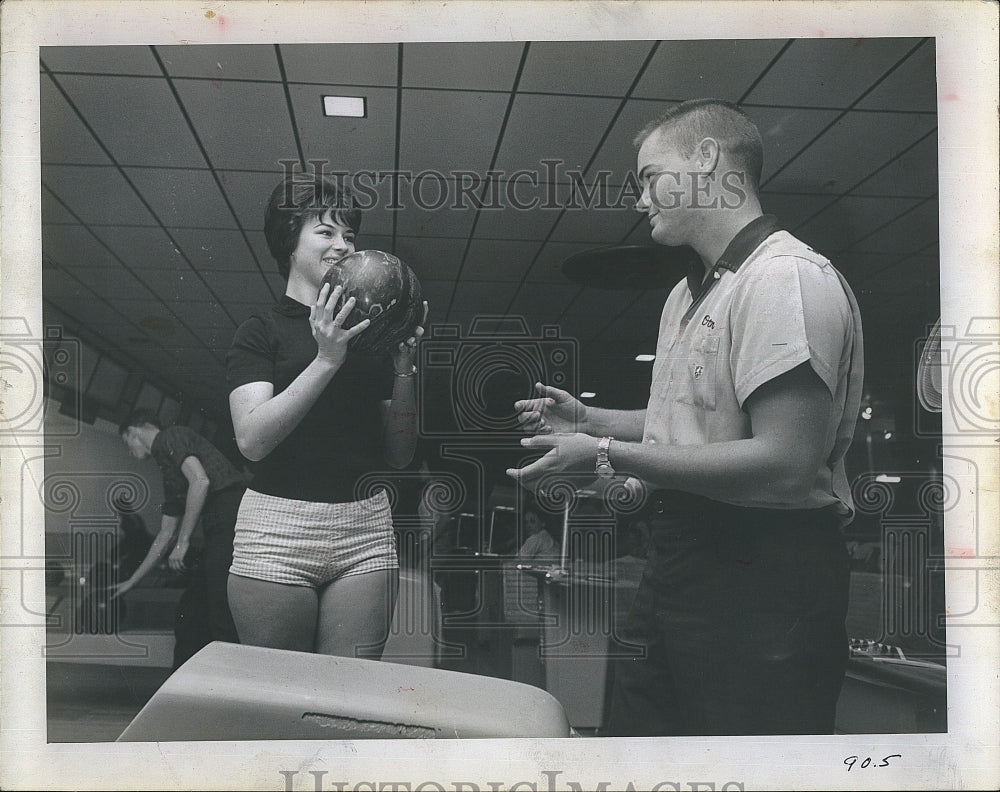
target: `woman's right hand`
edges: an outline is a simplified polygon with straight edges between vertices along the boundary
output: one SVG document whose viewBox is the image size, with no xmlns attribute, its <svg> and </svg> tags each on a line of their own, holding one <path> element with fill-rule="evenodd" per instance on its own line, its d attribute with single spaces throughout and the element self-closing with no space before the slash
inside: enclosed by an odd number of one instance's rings
<svg viewBox="0 0 1000 792">
<path fill-rule="evenodd" d="M 310 308 L 310 326 L 318 347 L 317 358 L 335 366 L 340 366 L 346 358 L 349 341 L 369 327 L 370 320 L 366 319 L 349 329 L 343 329 L 343 325 L 355 305 L 355 298 L 349 298 L 337 312 L 337 307 L 343 291 L 342 286 L 338 285 L 331 290 L 330 283 L 324 283 L 315 302 Z"/>
</svg>

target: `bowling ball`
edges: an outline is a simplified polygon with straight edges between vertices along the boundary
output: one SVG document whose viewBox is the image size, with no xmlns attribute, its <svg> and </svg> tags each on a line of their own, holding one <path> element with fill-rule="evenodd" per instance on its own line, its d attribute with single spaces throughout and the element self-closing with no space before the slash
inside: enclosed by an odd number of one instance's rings
<svg viewBox="0 0 1000 792">
<path fill-rule="evenodd" d="M 379 250 L 366 250 L 353 253 L 340 260 L 325 274 L 324 283 L 330 283 L 331 289 L 338 285 L 343 287 L 342 301 L 355 297 L 355 306 L 344 323 L 344 328 L 349 328 L 366 319 L 370 320 L 369 326 L 349 342 L 350 351 L 374 355 L 392 353 L 399 343 L 412 336 L 423 318 L 423 305 L 420 283 L 413 271 L 396 256 Z"/>
</svg>

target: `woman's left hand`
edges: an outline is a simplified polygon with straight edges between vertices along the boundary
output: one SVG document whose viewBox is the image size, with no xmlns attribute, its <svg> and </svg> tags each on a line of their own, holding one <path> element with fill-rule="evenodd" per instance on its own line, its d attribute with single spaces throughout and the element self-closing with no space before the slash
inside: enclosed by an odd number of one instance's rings
<svg viewBox="0 0 1000 792">
<path fill-rule="evenodd" d="M 415 365 L 417 344 L 424 333 L 424 327 L 428 313 L 428 302 L 423 301 L 423 316 L 419 325 L 414 331 L 414 335 L 399 344 L 393 355 L 393 364 L 395 373 L 402 375 L 409 375 L 413 370 Z"/>
</svg>

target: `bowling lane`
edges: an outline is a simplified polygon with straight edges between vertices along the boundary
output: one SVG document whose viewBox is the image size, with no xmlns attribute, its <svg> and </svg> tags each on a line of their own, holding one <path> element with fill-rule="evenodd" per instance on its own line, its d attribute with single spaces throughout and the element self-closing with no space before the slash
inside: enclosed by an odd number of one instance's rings
<svg viewBox="0 0 1000 792">
<path fill-rule="evenodd" d="M 113 742 L 170 674 L 170 668 L 114 665 L 49 661 L 46 668 L 47 708 L 48 721 L 47 742 Z"/>
</svg>

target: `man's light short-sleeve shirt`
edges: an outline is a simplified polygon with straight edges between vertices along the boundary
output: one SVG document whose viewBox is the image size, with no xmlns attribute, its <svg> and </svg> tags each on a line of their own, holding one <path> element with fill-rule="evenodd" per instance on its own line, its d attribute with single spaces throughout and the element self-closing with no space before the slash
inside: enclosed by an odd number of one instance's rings
<svg viewBox="0 0 1000 792">
<path fill-rule="evenodd" d="M 759 386 L 807 361 L 831 392 L 832 408 L 826 432 L 826 458 L 805 501 L 785 502 L 765 490 L 752 500 L 734 500 L 721 491 L 715 499 L 736 505 L 796 509 L 832 507 L 847 520 L 854 512 L 843 459 L 852 440 L 861 400 L 863 373 L 863 352 L 860 314 L 852 291 L 830 262 L 787 232 L 776 228 L 774 217 L 765 216 L 749 224 L 732 242 L 703 288 L 694 299 L 690 282 L 682 281 L 670 292 L 662 313 L 643 442 L 695 445 L 752 438 L 750 415 L 743 410 L 746 400 Z"/>
</svg>

